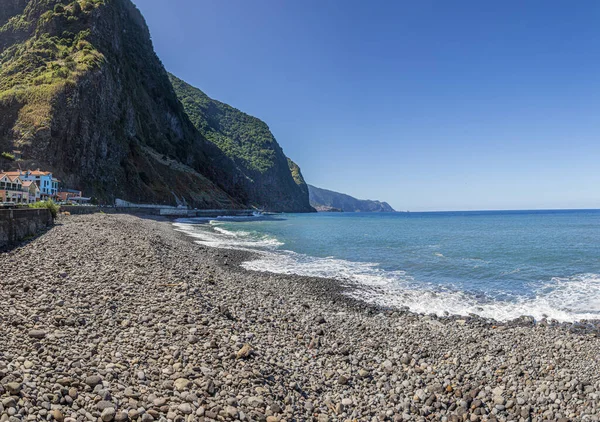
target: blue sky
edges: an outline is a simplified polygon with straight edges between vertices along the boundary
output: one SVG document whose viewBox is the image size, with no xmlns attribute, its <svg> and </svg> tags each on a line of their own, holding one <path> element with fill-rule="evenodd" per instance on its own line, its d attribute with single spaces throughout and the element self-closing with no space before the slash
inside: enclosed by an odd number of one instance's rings
<svg viewBox="0 0 600 422">
<path fill-rule="evenodd" d="M 157 53 L 169 71 L 204 91 L 210 96 L 265 120 L 288 156 L 299 164 L 308 183 L 364 198 L 385 200 L 399 210 L 535 209 L 540 208 L 600 208 L 600 2 L 596 1 L 392 1 L 174 0 L 134 0 L 147 20 Z"/>
</svg>

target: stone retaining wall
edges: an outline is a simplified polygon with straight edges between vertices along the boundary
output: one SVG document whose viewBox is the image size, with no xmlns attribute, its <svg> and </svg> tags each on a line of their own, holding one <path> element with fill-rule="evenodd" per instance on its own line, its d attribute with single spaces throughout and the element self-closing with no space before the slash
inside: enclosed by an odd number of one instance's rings
<svg viewBox="0 0 600 422">
<path fill-rule="evenodd" d="M 53 225 L 53 219 L 49 209 L 10 209 L 8 210 L 0 210 L 0 248 L 4 248 L 12 245 L 28 237 L 35 235 Z"/>
</svg>

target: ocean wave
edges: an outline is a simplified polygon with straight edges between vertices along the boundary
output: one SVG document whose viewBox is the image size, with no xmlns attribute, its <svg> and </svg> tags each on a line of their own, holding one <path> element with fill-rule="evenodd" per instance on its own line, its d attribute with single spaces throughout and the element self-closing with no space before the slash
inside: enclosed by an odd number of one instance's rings
<svg viewBox="0 0 600 422">
<path fill-rule="evenodd" d="M 242 231 L 233 232 L 217 226 L 213 225 L 213 230 L 214 230 L 222 234 L 236 238 L 243 237 L 247 237 L 251 235 L 251 233 L 250 232 Z"/>
<path fill-rule="evenodd" d="M 539 287 L 529 296 L 518 296 L 507 294 L 508 300 L 498 300 L 483 294 L 476 294 L 415 279 L 404 271 L 386 271 L 375 262 L 355 262 L 333 257 L 320 258 L 280 249 L 285 244 L 273 237 L 252 232 L 227 230 L 216 223 L 202 225 L 177 222 L 175 228 L 195 238 L 197 243 L 214 247 L 249 250 L 259 252 L 258 257 L 242 264 L 246 270 L 336 279 L 341 282 L 368 287 L 354 290 L 349 294 L 358 299 L 383 306 L 396 307 L 406 307 L 416 313 L 426 313 L 462 315 L 476 314 L 482 317 L 503 321 L 514 319 L 528 314 L 539 320 L 543 318 L 555 319 L 561 322 L 600 318 L 600 274 L 578 274 L 571 277 L 553 278 Z"/>
<path fill-rule="evenodd" d="M 434 313 L 440 316 L 449 314 L 456 315 L 466 315 L 473 314 L 500 321 L 511 320 L 528 314 L 538 320 L 543 318 L 554 319 L 561 322 L 600 318 L 600 274 L 588 274 L 578 275 L 565 279 L 556 278 L 545 284 L 537 291 L 534 297 L 515 297 L 511 300 L 496 300 L 483 294 L 478 295 L 419 281 L 401 271 L 386 271 L 381 269 L 374 263 L 359 263 L 329 258 L 315 258 L 287 252 L 266 254 L 257 259 L 243 263 L 243 267 L 249 270 L 316 277 L 331 278 L 367 286 L 377 287 L 377 289 L 357 289 L 350 294 L 357 299 L 384 306 L 395 307 L 406 307 L 414 312 L 427 314 Z"/>
<path fill-rule="evenodd" d="M 173 225 L 177 231 L 180 231 L 194 238 L 197 243 L 207 246 L 222 248 L 251 250 L 266 249 L 272 249 L 283 245 L 283 243 L 274 238 L 267 235 L 259 235 L 254 237 L 248 232 L 232 232 L 222 228 L 204 224 L 191 224 L 187 222 L 175 222 Z"/>
<path fill-rule="evenodd" d="M 414 281 L 403 271 L 386 271 L 379 268 L 377 263 L 347 261 L 331 257 L 323 258 L 318 258 L 289 251 L 279 251 L 275 253 L 263 254 L 257 259 L 245 262 L 241 265 L 244 269 L 282 274 L 292 274 L 311 277 L 332 278 L 342 281 L 358 283 L 369 286 L 387 286 L 391 280 L 407 282 Z"/>
<path fill-rule="evenodd" d="M 389 285 L 384 289 L 378 292 L 368 292 L 365 300 L 375 303 L 388 306 L 406 306 L 412 311 L 420 313 L 434 313 L 440 315 L 450 314 L 463 315 L 475 314 L 485 318 L 490 318 L 500 321 L 508 321 L 524 315 L 533 316 L 537 321 L 543 318 L 554 319 L 561 322 L 571 322 L 586 319 L 600 319 L 600 274 L 583 274 L 559 280 L 554 279 L 542 286 L 533 297 L 516 297 L 512 300 L 491 300 L 460 291 L 451 291 L 439 292 L 421 289 L 398 289 L 393 285 Z"/>
</svg>

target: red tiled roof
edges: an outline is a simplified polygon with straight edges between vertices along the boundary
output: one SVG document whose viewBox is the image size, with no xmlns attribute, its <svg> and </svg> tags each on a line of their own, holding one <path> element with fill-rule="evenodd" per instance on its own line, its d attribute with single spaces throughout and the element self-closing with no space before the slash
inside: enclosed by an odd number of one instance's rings
<svg viewBox="0 0 600 422">
<path fill-rule="evenodd" d="M 10 177 L 11 176 L 22 176 L 20 175 L 26 176 L 28 172 L 30 175 L 37 176 L 46 176 L 52 174 L 51 172 L 46 171 L 42 171 L 38 170 L 14 171 L 8 171 L 0 172 L 0 174 L 4 174 Z"/>
</svg>

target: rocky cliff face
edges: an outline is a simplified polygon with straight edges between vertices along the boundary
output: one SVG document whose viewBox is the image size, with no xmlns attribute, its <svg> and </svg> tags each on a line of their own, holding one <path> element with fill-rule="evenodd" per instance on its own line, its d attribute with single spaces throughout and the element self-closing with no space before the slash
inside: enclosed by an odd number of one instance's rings
<svg viewBox="0 0 600 422">
<path fill-rule="evenodd" d="M 79 188 L 107 203 L 118 197 L 136 202 L 185 203 L 200 207 L 240 207 L 246 199 L 233 163 L 195 130 L 177 99 L 164 69 L 154 52 L 143 17 L 129 0 L 75 1 L 64 5 L 51 0 L 31 0 L 27 2 L 11 0 L 10 16 L 0 16 L 8 22 L 0 30 L 1 46 L 0 67 L 0 151 L 21 150 L 25 161 L 20 165 L 41 167 L 54 171 L 67 187 Z"/>
<path fill-rule="evenodd" d="M 131 201 L 172 204 L 183 203 L 201 208 L 245 207 L 253 204 L 262 185 L 251 185 L 238 163 L 205 137 L 194 127 L 177 97 L 162 64 L 154 52 L 148 29 L 141 14 L 129 0 L 82 0 L 59 3 L 55 0 L 3 0 L 0 13 L 0 152 L 22 150 L 22 167 L 41 167 L 53 171 L 63 182 L 63 186 L 82 189 L 87 194 L 109 203 L 117 197 Z M 280 173 L 270 173 L 261 183 L 276 193 L 269 207 L 276 210 L 280 201 L 282 210 L 305 210 L 285 195 L 285 187 L 277 191 Z"/>
<path fill-rule="evenodd" d="M 396 212 L 388 203 L 374 200 L 363 200 L 357 199 L 348 195 L 308 185 L 311 205 L 319 211 L 332 211 L 355 212 Z"/>
<path fill-rule="evenodd" d="M 237 168 L 244 176 L 243 183 L 244 189 L 248 194 L 248 202 L 259 208 L 273 211 L 296 212 L 309 212 L 314 211 L 309 203 L 308 189 L 302 177 L 299 167 L 285 156 L 282 149 L 270 131 L 266 123 L 235 108 L 210 98 L 200 90 L 170 74 L 171 82 L 190 119 L 200 134 L 213 143 L 229 158 L 234 162 Z"/>
<path fill-rule="evenodd" d="M 309 197 L 309 189 L 307 184 L 302 174 L 299 166 L 293 161 L 289 158 L 287 158 L 288 164 L 289 169 L 295 182 L 298 186 L 303 195 L 304 196 Z"/>
</svg>

